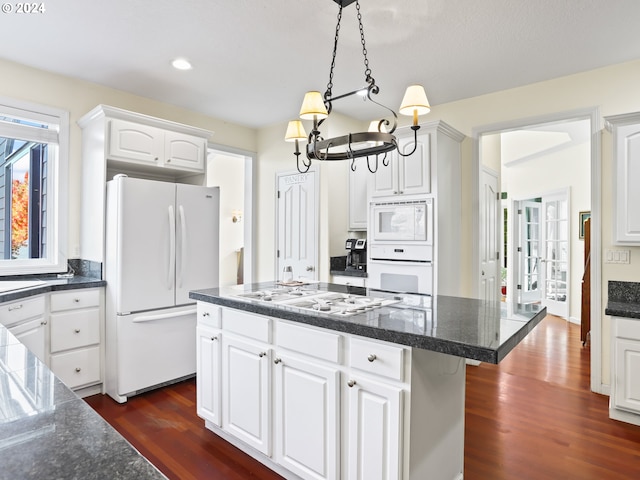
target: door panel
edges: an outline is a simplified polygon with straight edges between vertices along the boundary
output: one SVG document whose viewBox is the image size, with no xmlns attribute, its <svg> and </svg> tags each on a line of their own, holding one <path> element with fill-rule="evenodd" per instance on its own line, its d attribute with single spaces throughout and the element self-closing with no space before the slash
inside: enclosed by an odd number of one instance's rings
<svg viewBox="0 0 640 480">
<path fill-rule="evenodd" d="M 520 214 L 519 255 L 518 285 L 520 286 L 520 296 L 519 303 L 532 303 L 541 301 L 541 284 L 540 280 L 541 270 L 540 262 L 541 256 L 541 203 L 530 200 L 520 201 L 518 210 Z"/>
<path fill-rule="evenodd" d="M 282 175 L 278 177 L 278 249 L 277 278 L 282 280 L 282 272 L 285 266 L 292 266 L 294 280 L 300 278 L 317 279 L 317 261 L 318 223 L 316 189 L 316 172 L 312 171 L 305 174 Z"/>
<path fill-rule="evenodd" d="M 218 274 L 219 270 L 219 197 L 220 191 L 218 187 L 204 187 L 181 184 L 177 184 L 176 205 L 176 305 L 194 303 L 188 296 L 190 290 L 194 290 L 217 287 L 219 282 Z"/>
<path fill-rule="evenodd" d="M 543 213 L 542 236 L 542 254 L 543 269 L 542 285 L 544 286 L 543 297 L 543 305 L 547 307 L 548 313 L 568 319 L 569 307 L 570 278 L 569 273 L 570 246 L 569 237 L 569 206 L 568 193 L 559 193 L 543 197 L 542 208 Z"/>
<path fill-rule="evenodd" d="M 479 227 L 481 272 L 480 283 L 480 298 L 486 300 L 499 300 L 499 270 L 500 264 L 498 256 L 500 249 L 498 242 L 498 232 L 500 231 L 498 222 L 499 202 L 499 185 L 497 176 L 487 171 L 483 171 L 482 175 L 480 215 Z"/>
</svg>

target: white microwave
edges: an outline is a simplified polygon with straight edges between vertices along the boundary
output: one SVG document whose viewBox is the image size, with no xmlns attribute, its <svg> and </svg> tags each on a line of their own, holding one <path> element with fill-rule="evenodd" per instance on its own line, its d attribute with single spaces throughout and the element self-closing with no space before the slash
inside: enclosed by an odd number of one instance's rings
<svg viewBox="0 0 640 480">
<path fill-rule="evenodd" d="M 433 198 L 424 198 L 418 200 L 375 202 L 370 203 L 371 227 L 370 238 L 369 242 L 385 241 L 394 242 L 420 242 L 430 246 L 433 242 Z"/>
</svg>

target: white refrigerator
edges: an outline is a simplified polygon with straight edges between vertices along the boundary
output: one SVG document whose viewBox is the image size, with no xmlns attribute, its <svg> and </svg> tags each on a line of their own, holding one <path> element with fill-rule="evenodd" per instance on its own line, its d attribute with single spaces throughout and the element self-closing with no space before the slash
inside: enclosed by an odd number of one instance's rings
<svg viewBox="0 0 640 480">
<path fill-rule="evenodd" d="M 105 278 L 107 282 L 105 359 L 105 391 L 120 404 L 129 396 L 193 375 L 196 370 L 196 304 L 187 297 L 190 290 L 218 287 L 219 281 L 219 188 L 162 182 L 117 175 L 107 185 L 107 203 Z"/>
</svg>

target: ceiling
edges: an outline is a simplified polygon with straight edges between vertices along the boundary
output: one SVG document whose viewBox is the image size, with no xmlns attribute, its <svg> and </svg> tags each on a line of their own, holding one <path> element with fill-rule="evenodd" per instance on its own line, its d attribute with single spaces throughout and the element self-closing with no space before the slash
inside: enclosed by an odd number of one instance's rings
<svg viewBox="0 0 640 480">
<path fill-rule="evenodd" d="M 52 72 L 101 84 L 201 112 L 225 121 L 255 128 L 296 118 L 306 90 L 325 91 L 328 80 L 338 7 L 334 0 L 190 0 L 186 3 L 173 0 L 111 0 L 107 2 L 89 2 L 85 0 L 59 0 L 44 2 L 45 12 L 29 14 L 1 13 L 0 41 L 2 58 Z M 640 58 L 639 30 L 640 2 L 635 0 L 364 0 L 360 1 L 370 68 L 381 91 L 376 100 L 397 110 L 407 84 L 423 83 L 433 106 Z M 364 69 L 355 4 L 344 8 L 334 78 L 334 96 L 364 86 Z M 364 120 L 381 115 L 379 107 L 360 100 L 345 113 Z M 193 63 L 192 71 L 173 70 L 170 61 L 182 55 Z M 333 109 L 340 111 L 342 106 L 336 102 Z"/>
</svg>

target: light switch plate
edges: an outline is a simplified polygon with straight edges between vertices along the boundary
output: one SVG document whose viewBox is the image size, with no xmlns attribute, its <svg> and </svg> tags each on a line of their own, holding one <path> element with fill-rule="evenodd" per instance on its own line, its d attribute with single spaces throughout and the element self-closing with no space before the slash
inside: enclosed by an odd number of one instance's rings
<svg viewBox="0 0 640 480">
<path fill-rule="evenodd" d="M 630 250 L 619 250 L 605 249 L 605 255 L 604 264 L 630 264 Z"/>
</svg>

